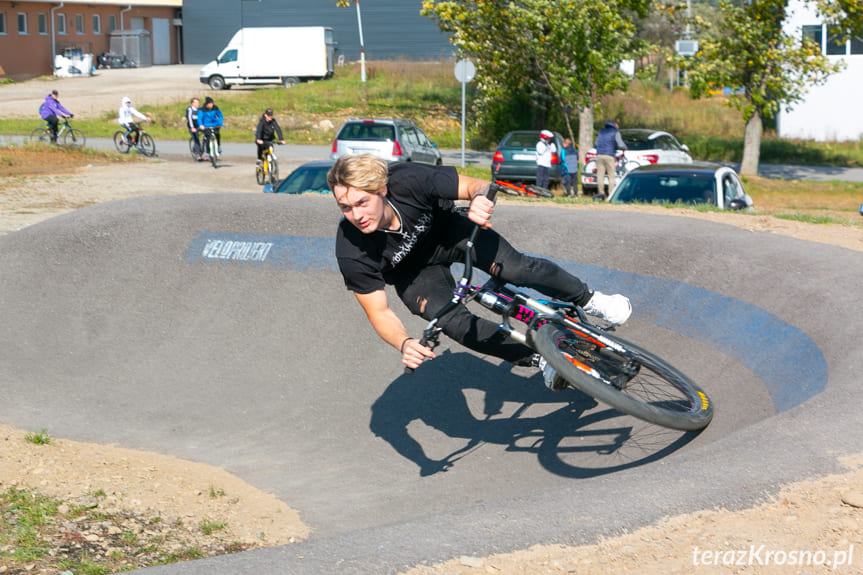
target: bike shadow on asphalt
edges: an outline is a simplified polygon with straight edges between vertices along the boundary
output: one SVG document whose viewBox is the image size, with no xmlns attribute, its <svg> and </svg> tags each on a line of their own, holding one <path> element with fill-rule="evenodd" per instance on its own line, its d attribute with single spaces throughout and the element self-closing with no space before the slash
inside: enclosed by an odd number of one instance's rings
<svg viewBox="0 0 863 575">
<path fill-rule="evenodd" d="M 697 437 L 698 433 L 672 430 L 646 423 L 599 403 L 576 388 L 554 393 L 545 387 L 540 373 L 536 369 L 515 367 L 506 362 L 496 365 L 469 353 L 445 351 L 434 360 L 425 364 L 413 374 L 400 376 L 389 385 L 371 407 L 370 431 L 391 445 L 395 452 L 418 465 L 421 477 L 445 472 L 482 446 L 498 445 L 508 452 L 526 452 L 535 454 L 539 463 L 549 472 L 568 478 L 589 478 L 643 465 L 663 458 L 680 449 Z M 462 445 L 442 457 L 430 457 L 429 452 L 441 452 L 433 436 L 411 433 L 411 425 L 418 421 L 450 438 L 465 441 Z"/>
</svg>

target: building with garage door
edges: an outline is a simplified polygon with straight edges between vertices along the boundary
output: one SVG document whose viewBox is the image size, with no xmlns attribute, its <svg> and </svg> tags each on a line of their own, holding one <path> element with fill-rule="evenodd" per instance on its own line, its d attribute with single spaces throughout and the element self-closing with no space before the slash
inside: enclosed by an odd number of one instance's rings
<svg viewBox="0 0 863 575">
<path fill-rule="evenodd" d="M 351 62 L 359 59 L 360 49 L 358 17 L 356 3 L 352 1 L 350 8 L 338 7 L 333 0 L 183 0 L 183 39 L 185 64 L 204 64 L 216 58 L 240 27 L 320 26 L 333 28 L 336 52 Z M 417 60 L 448 58 L 453 54 L 446 34 L 442 33 L 433 20 L 420 15 L 422 0 L 372 0 L 361 2 L 360 15 L 363 31 L 364 50 L 367 59 L 390 59 L 405 58 Z"/>
<path fill-rule="evenodd" d="M 0 0 L 0 78 L 19 80 L 55 73 L 56 55 L 74 57 L 91 54 L 93 65 L 98 65 L 98 56 L 111 52 L 111 44 L 142 52 L 134 65 L 154 65 L 179 63 L 182 59 L 182 31 L 181 11 L 184 0 L 125 0 L 121 2 L 104 0 L 66 0 L 60 1 Z M 114 62 L 123 62 L 121 57 Z"/>
</svg>

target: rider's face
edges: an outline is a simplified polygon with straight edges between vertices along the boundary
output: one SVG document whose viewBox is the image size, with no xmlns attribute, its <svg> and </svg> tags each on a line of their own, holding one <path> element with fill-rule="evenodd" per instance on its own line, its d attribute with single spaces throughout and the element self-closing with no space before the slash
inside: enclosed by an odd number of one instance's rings
<svg viewBox="0 0 863 575">
<path fill-rule="evenodd" d="M 372 193 L 352 187 L 337 185 L 334 190 L 334 196 L 343 215 L 348 221 L 364 233 L 369 234 L 381 229 L 385 229 L 389 224 L 387 216 L 385 198 L 386 190 L 385 186 L 379 193 Z"/>
</svg>

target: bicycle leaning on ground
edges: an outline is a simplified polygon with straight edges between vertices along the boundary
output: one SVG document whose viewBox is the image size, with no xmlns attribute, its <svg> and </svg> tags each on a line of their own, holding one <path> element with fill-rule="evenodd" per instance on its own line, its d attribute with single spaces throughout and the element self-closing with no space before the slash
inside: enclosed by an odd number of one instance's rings
<svg viewBox="0 0 863 575">
<path fill-rule="evenodd" d="M 495 180 L 495 184 L 499 186 L 499 190 L 506 194 L 516 196 L 539 197 L 551 198 L 555 196 L 552 191 L 548 189 L 534 185 L 520 184 L 515 184 L 501 180 Z"/>
<path fill-rule="evenodd" d="M 72 128 L 69 123 L 69 118 L 67 117 L 60 122 L 57 137 L 57 141 L 65 145 L 80 146 L 84 146 L 86 141 L 85 137 L 82 131 L 76 128 Z M 31 131 L 29 138 L 32 141 L 38 141 L 46 143 L 51 142 L 52 135 L 50 125 L 46 122 L 41 126 Z"/>
<path fill-rule="evenodd" d="M 622 412 L 654 424 L 678 430 L 693 431 L 706 427 L 712 419 L 713 407 L 707 395 L 687 376 L 656 355 L 624 339 L 610 333 L 615 328 L 599 320 L 589 319 L 580 307 L 572 303 L 533 298 L 492 277 L 482 286 L 471 285 L 473 268 L 472 254 L 479 227 L 473 230 L 465 251 L 464 272 L 453 293 L 453 297 L 431 320 L 423 332 L 421 343 L 432 348 L 439 344 L 440 320 L 461 305 L 474 301 L 502 317 L 500 329 L 512 339 L 526 345 L 542 356 L 568 384 Z M 513 319 L 523 325 L 519 330 L 513 324 Z M 494 199 L 494 185 L 488 197 Z M 414 371 L 406 367 L 407 374 Z"/>
<path fill-rule="evenodd" d="M 144 155 L 150 157 L 154 155 L 156 150 L 154 140 L 151 135 L 146 132 L 143 127 L 135 124 L 133 128 L 127 136 L 126 130 L 119 130 L 114 133 L 113 139 L 116 149 L 121 153 L 125 154 L 129 152 L 131 148 L 135 148 Z"/>
<path fill-rule="evenodd" d="M 219 147 L 215 133 L 212 127 L 205 127 L 203 130 L 203 136 L 201 146 L 203 154 L 207 156 L 213 167 L 216 168 L 219 155 Z"/>
<path fill-rule="evenodd" d="M 273 142 L 270 142 L 267 149 L 264 152 L 263 157 L 256 165 L 256 181 L 260 185 L 270 184 L 274 186 L 278 184 L 279 177 L 278 162 L 274 150 Z"/>
</svg>

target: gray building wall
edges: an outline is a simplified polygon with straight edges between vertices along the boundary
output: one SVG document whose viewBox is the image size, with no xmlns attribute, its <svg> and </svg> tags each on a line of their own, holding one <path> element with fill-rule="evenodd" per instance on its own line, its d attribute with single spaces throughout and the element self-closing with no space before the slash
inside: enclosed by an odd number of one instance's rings
<svg viewBox="0 0 863 575">
<path fill-rule="evenodd" d="M 346 62 L 358 60 L 360 55 L 359 36 L 356 6 L 352 3 L 349 8 L 338 8 L 333 0 L 183 0 L 183 42 L 184 64 L 204 64 L 215 58 L 240 27 L 288 26 L 325 26 L 333 28 L 338 54 L 344 54 Z M 360 4 L 366 59 L 391 59 L 403 57 L 411 59 L 434 59 L 453 56 L 447 37 L 432 20 L 420 15 L 421 0 L 362 0 Z"/>
</svg>

